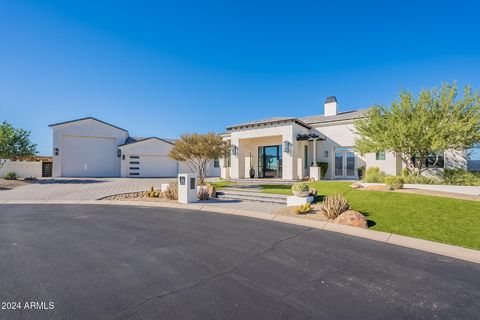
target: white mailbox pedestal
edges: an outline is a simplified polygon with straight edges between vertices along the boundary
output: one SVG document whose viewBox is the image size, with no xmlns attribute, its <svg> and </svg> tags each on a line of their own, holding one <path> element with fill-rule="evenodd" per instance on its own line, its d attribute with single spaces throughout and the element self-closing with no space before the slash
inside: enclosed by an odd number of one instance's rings
<svg viewBox="0 0 480 320">
<path fill-rule="evenodd" d="M 178 174 L 178 203 L 192 203 L 197 201 L 197 175 L 193 174 Z"/>
</svg>

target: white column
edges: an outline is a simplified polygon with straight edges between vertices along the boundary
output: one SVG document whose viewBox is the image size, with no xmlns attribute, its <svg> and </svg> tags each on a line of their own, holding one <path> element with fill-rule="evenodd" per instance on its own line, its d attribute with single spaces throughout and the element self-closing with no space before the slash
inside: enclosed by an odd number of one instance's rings
<svg viewBox="0 0 480 320">
<path fill-rule="evenodd" d="M 317 160 L 317 139 L 314 139 L 313 142 L 313 166 L 316 166 Z"/>
</svg>

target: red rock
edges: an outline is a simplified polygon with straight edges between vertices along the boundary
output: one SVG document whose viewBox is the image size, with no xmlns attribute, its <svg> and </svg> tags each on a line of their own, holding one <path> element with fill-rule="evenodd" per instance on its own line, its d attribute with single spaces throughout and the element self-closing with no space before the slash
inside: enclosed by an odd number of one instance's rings
<svg viewBox="0 0 480 320">
<path fill-rule="evenodd" d="M 368 227 L 366 217 L 359 212 L 352 210 L 348 210 L 338 216 L 333 222 L 335 223 L 342 224 L 355 227 L 366 228 Z"/>
</svg>

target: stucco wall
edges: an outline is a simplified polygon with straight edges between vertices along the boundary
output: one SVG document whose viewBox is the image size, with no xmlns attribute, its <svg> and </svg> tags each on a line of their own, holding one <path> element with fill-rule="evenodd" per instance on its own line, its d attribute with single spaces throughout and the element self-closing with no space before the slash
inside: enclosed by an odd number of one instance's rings
<svg viewBox="0 0 480 320">
<path fill-rule="evenodd" d="M 355 139 L 354 128 L 354 123 L 350 121 L 348 122 L 337 122 L 333 123 L 312 125 L 314 129 L 326 137 L 326 140 L 320 141 L 317 142 L 317 162 L 328 162 L 329 164 L 325 179 L 332 179 L 334 171 L 334 152 L 335 148 L 343 147 L 344 148 L 353 148 Z M 355 169 L 365 165 L 365 159 L 355 152 Z M 355 176 L 357 176 L 357 170 L 355 170 Z M 313 162 L 313 155 L 310 161 Z M 328 156 L 325 156 L 325 152 L 327 152 Z"/>
<path fill-rule="evenodd" d="M 124 143 L 128 136 L 128 132 L 124 131 L 91 119 L 87 119 L 81 121 L 68 123 L 52 127 L 53 131 L 53 149 L 58 148 L 59 152 L 57 157 L 52 150 L 53 158 L 53 177 L 62 177 L 62 172 L 63 142 L 64 136 L 97 137 L 114 138 L 119 146 Z M 115 169 L 120 177 L 120 159 L 114 154 L 111 156 L 117 158 L 115 161 Z"/>
<path fill-rule="evenodd" d="M 366 164 L 366 168 L 373 167 L 378 167 L 382 171 L 389 175 L 400 175 L 402 168 L 402 160 L 398 159 L 390 152 L 385 152 L 385 160 L 376 160 L 376 153 L 372 153 L 366 154 L 364 156 Z"/>
<path fill-rule="evenodd" d="M 19 178 L 42 177 L 42 162 L 36 161 L 37 162 L 17 161 L 12 161 L 8 160 L 3 166 L 0 170 L 0 178 L 3 178 L 7 173 L 11 172 L 15 172 L 16 176 Z"/>
</svg>

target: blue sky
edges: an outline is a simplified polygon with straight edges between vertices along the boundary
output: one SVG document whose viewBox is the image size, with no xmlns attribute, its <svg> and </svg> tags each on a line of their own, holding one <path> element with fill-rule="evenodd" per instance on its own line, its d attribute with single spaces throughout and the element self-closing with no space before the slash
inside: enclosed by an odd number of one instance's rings
<svg viewBox="0 0 480 320">
<path fill-rule="evenodd" d="M 273 116 L 299 116 L 323 113 L 323 102 L 326 96 L 336 95 L 342 110 L 365 108 L 375 103 L 390 103 L 402 88 L 416 91 L 456 80 L 459 85 L 471 84 L 476 88 L 480 88 L 480 25 L 478 21 L 479 1 L 324 1 L 163 1 L 0 1 L 0 119 L 32 131 L 32 138 L 39 146 L 40 154 L 51 154 L 51 131 L 47 124 L 88 116 L 93 116 L 129 130 L 132 135 L 174 138 L 185 132 L 222 131 L 229 124 Z"/>
</svg>

